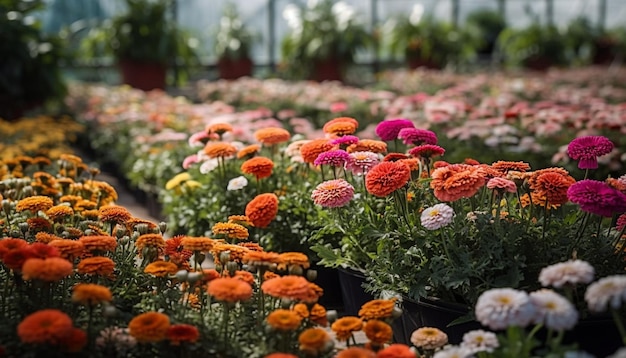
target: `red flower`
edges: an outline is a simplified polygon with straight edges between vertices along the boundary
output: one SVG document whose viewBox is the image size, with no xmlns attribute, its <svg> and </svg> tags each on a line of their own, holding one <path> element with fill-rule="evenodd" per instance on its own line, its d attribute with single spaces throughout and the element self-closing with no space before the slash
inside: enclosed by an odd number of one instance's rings
<svg viewBox="0 0 626 358">
<path fill-rule="evenodd" d="M 265 193 L 257 196 L 246 205 L 245 214 L 250 220 L 255 227 L 266 228 L 276 216 L 278 212 L 278 205 L 279 201 L 277 196 L 272 193 Z"/>
<path fill-rule="evenodd" d="M 379 197 L 385 197 L 404 186 L 409 180 L 411 176 L 410 169 L 407 165 L 399 162 L 381 162 L 372 168 L 366 175 L 365 182 L 367 191 L 372 194 Z"/>
</svg>

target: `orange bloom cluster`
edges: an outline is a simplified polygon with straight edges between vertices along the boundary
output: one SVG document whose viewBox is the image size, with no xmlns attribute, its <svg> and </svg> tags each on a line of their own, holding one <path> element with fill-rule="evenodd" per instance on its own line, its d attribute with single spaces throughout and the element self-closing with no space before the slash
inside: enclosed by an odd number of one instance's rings
<svg viewBox="0 0 626 358">
<path fill-rule="evenodd" d="M 182 246 L 182 240 L 185 236 L 179 235 L 166 240 L 166 245 L 164 249 L 164 254 L 168 256 L 170 260 L 181 268 L 188 268 L 188 262 L 193 253 L 191 250 L 187 250 Z"/>
<path fill-rule="evenodd" d="M 19 249 L 28 245 L 28 243 L 26 240 L 15 238 L 4 238 L 0 240 L 0 260 L 3 260 L 5 255 L 9 252 L 15 250 Z"/>
<path fill-rule="evenodd" d="M 366 175 L 365 184 L 367 191 L 373 195 L 380 197 L 385 197 L 407 184 L 411 177 L 411 172 L 408 166 L 399 162 L 381 162 L 370 169 Z"/>
<path fill-rule="evenodd" d="M 395 299 L 374 299 L 369 301 L 362 305 L 360 310 L 359 310 L 358 314 L 362 319 L 367 320 L 374 319 L 379 320 L 389 318 L 391 318 L 395 307 Z"/>
<path fill-rule="evenodd" d="M 234 223 L 246 226 L 251 226 L 252 224 L 247 216 L 243 215 L 232 215 L 228 217 L 228 222 L 230 223 Z"/>
<path fill-rule="evenodd" d="M 308 305 L 303 303 L 296 303 L 292 309 L 304 319 L 308 319 L 316 324 L 320 326 L 327 326 L 328 322 L 326 309 L 320 304 L 316 303 L 309 309 Z"/>
<path fill-rule="evenodd" d="M 47 231 L 52 229 L 52 223 L 48 220 L 42 217 L 31 217 L 33 218 L 28 218 L 26 222 L 27 222 L 30 231 L 36 232 Z"/>
<path fill-rule="evenodd" d="M 300 326 L 302 319 L 298 314 L 293 311 L 286 309 L 278 309 L 273 311 L 268 315 L 266 319 L 269 326 L 277 330 L 284 331 L 294 331 Z"/>
<path fill-rule="evenodd" d="M 376 358 L 376 353 L 366 348 L 354 346 L 350 347 L 340 351 L 334 358 Z"/>
<path fill-rule="evenodd" d="M 78 273 L 82 274 L 93 275 L 99 275 L 105 277 L 110 277 L 113 273 L 115 266 L 115 262 L 107 257 L 96 256 L 94 257 L 84 258 L 78 263 L 77 268 Z"/>
<path fill-rule="evenodd" d="M 263 247 L 258 244 L 259 243 L 246 241 L 244 242 L 240 242 L 236 244 L 249 250 L 250 251 L 257 251 L 261 252 L 264 251 Z"/>
<path fill-rule="evenodd" d="M 410 339 L 411 343 L 417 347 L 429 350 L 433 350 L 442 347 L 448 343 L 448 336 L 444 332 L 437 328 L 431 327 L 421 327 L 412 333 Z"/>
<path fill-rule="evenodd" d="M 215 242 L 213 239 L 206 237 L 192 237 L 186 236 L 181 239 L 181 244 L 185 250 L 203 252 L 207 252 L 211 250 L 215 244 Z"/>
<path fill-rule="evenodd" d="M 167 331 L 166 336 L 169 341 L 172 345 L 177 346 L 184 342 L 193 343 L 199 339 L 200 335 L 199 330 L 195 326 L 187 324 L 176 324 L 170 326 Z"/>
<path fill-rule="evenodd" d="M 35 236 L 36 241 L 39 242 L 44 243 L 48 243 L 54 240 L 62 240 L 63 238 L 59 236 L 45 232 L 41 231 L 43 232 L 38 232 Z"/>
<path fill-rule="evenodd" d="M 74 215 L 74 210 L 70 207 L 66 205 L 55 205 L 57 206 L 53 206 L 46 211 L 46 215 L 50 218 L 49 219 L 55 222 L 60 222 L 66 218 L 71 216 Z"/>
<path fill-rule="evenodd" d="M 236 270 L 232 276 L 230 274 L 228 270 L 224 270 L 223 272 L 223 276 L 225 277 L 229 277 L 236 278 L 245 282 L 252 286 L 255 282 L 256 280 L 254 275 L 248 271 Z"/>
<path fill-rule="evenodd" d="M 81 283 L 74 286 L 72 290 L 72 302 L 74 302 L 86 306 L 93 306 L 107 302 L 111 302 L 112 298 L 111 291 L 106 287 L 101 285 L 95 284 Z"/>
<path fill-rule="evenodd" d="M 254 251 L 249 251 L 242 257 L 242 262 L 251 266 L 258 267 L 270 267 L 279 262 L 280 255 L 274 252 Z"/>
<path fill-rule="evenodd" d="M 166 338 L 167 332 L 170 326 L 170 321 L 167 315 L 157 312 L 145 312 L 147 313 L 140 314 L 134 317 L 128 324 L 129 334 L 135 338 L 138 342 L 143 343 L 158 342 Z"/>
<path fill-rule="evenodd" d="M 387 323 L 383 321 L 376 319 L 371 319 L 366 322 L 363 328 L 363 330 L 366 336 L 370 341 L 372 345 L 381 346 L 391 340 L 393 336 L 393 332 L 391 326 Z"/>
<path fill-rule="evenodd" d="M 264 193 L 257 196 L 246 205 L 245 214 L 250 220 L 255 227 L 263 228 L 267 227 L 276 216 L 278 212 L 278 207 L 279 201 L 277 196 L 272 193 Z"/>
<path fill-rule="evenodd" d="M 274 127 L 270 127 L 268 128 L 262 128 L 257 130 L 254 134 L 255 139 L 261 143 L 268 145 L 272 145 L 287 142 L 291 138 L 291 134 L 286 129 Z"/>
<path fill-rule="evenodd" d="M 160 260 L 152 262 L 145 267 L 144 272 L 151 275 L 158 277 L 166 277 L 171 274 L 175 274 L 178 270 L 178 265 L 170 261 L 162 261 Z"/>
<path fill-rule="evenodd" d="M 302 268 L 302 269 L 306 269 L 310 267 L 308 256 L 302 253 L 298 252 L 286 252 L 279 254 L 279 260 L 277 269 L 281 270 L 285 270 L 290 268 L 294 266 L 298 266 Z"/>
<path fill-rule="evenodd" d="M 449 202 L 455 201 L 464 198 L 468 198 L 472 196 L 485 184 L 486 176 L 482 167 L 465 164 L 452 164 L 447 166 L 441 167 L 434 170 L 431 175 L 432 180 L 429 186 L 434 190 L 434 194 L 439 200 Z"/>
<path fill-rule="evenodd" d="M 237 158 L 240 159 L 246 158 L 248 159 L 253 157 L 261 150 L 261 146 L 257 144 L 252 144 L 240 149 L 237 153 Z"/>
<path fill-rule="evenodd" d="M 283 298 L 310 303 L 316 302 L 321 295 L 319 286 L 313 284 L 301 276 L 291 275 L 287 275 L 285 276 L 280 276 L 266 281 L 261 285 L 261 289 L 264 293 L 277 298 Z"/>
<path fill-rule="evenodd" d="M 351 338 L 354 332 L 360 331 L 363 327 L 363 322 L 360 318 L 352 316 L 345 316 L 338 319 L 332 323 L 331 328 L 335 334 L 337 340 L 342 341 L 346 341 Z"/>
<path fill-rule="evenodd" d="M 361 139 L 357 143 L 349 145 L 345 150 L 349 153 L 366 151 L 383 154 L 387 152 L 387 143 L 382 141 L 370 139 Z"/>
<path fill-rule="evenodd" d="M 570 176 L 568 172 L 561 168 L 549 168 L 535 171 L 528 181 L 529 187 L 532 191 L 531 196 L 535 205 L 545 206 L 548 205 L 560 206 L 568 201 L 567 192 L 570 186 L 576 182 L 574 178 Z"/>
<path fill-rule="evenodd" d="M 317 356 L 322 353 L 327 351 L 332 348 L 332 339 L 326 330 L 322 328 L 317 327 L 313 327 L 305 330 L 298 336 L 299 349 L 306 354 L 312 356 Z"/>
<path fill-rule="evenodd" d="M 498 161 L 491 164 L 491 168 L 495 169 L 501 173 L 506 174 L 511 171 L 524 172 L 530 170 L 530 165 L 527 163 L 521 161 L 517 162 L 507 161 Z"/>
<path fill-rule="evenodd" d="M 249 174 L 254 175 L 258 179 L 262 179 L 271 176 L 274 165 L 274 163 L 271 159 L 264 157 L 258 156 L 249 159 L 242 163 L 241 167 L 241 171 L 245 174 Z"/>
<path fill-rule="evenodd" d="M 300 153 L 304 162 L 307 163 L 313 163 L 317 158 L 320 153 L 326 152 L 334 149 L 334 145 L 331 144 L 329 139 L 315 139 L 302 144 L 300 147 Z"/>
<path fill-rule="evenodd" d="M 210 134 L 214 133 L 219 135 L 220 136 L 225 133 L 228 132 L 232 132 L 233 128 L 231 124 L 227 123 L 216 123 L 208 125 L 207 124 L 206 131 L 209 135 Z"/>
<path fill-rule="evenodd" d="M 208 142 L 204 148 L 204 153 L 211 158 L 223 158 L 232 156 L 237 153 L 237 148 L 230 143 L 222 142 Z"/>
<path fill-rule="evenodd" d="M 54 282 L 59 281 L 73 273 L 73 267 L 72 263 L 65 259 L 58 257 L 43 258 L 45 259 L 35 258 L 30 258 L 26 260 L 22 266 L 22 277 L 26 280 L 39 280 L 49 282 Z"/>
<path fill-rule="evenodd" d="M 121 206 L 115 205 L 107 205 L 109 206 L 104 206 L 99 209 L 99 219 L 104 222 L 111 223 L 117 223 L 122 224 L 132 218 L 131 213 L 125 208 Z"/>
<path fill-rule="evenodd" d="M 149 247 L 163 248 L 165 245 L 165 240 L 161 234 L 143 234 L 138 237 L 135 243 L 135 245 L 140 253 L 144 248 Z"/>
<path fill-rule="evenodd" d="M 16 212 L 29 211 L 35 215 L 38 211 L 46 211 L 51 208 L 54 204 L 53 200 L 49 197 L 45 196 L 32 196 L 19 200 L 17 203 L 16 208 Z"/>
<path fill-rule="evenodd" d="M 207 289 L 208 294 L 215 298 L 216 300 L 226 302 L 238 302 L 247 300 L 251 298 L 253 291 L 251 285 L 237 278 L 226 277 L 224 278 L 218 278 L 209 282 Z"/>
<path fill-rule="evenodd" d="M 340 134 L 332 132 L 334 127 L 335 129 L 337 124 L 346 125 L 353 127 L 358 129 L 359 123 L 356 119 L 349 117 L 338 117 L 333 119 L 332 119 L 325 123 L 322 128 L 323 132 L 329 134 L 344 135 L 349 134 L 353 134 L 354 132 L 350 133 Z"/>
<path fill-rule="evenodd" d="M 82 242 L 76 240 L 64 239 L 54 240 L 49 242 L 48 245 L 52 246 L 58 249 L 62 258 L 72 261 L 76 258 L 82 256 L 84 250 L 84 246 Z"/>
<path fill-rule="evenodd" d="M 117 245 L 117 241 L 114 237 L 106 235 L 95 235 L 91 236 L 82 236 L 79 240 L 83 245 L 86 251 L 90 252 L 107 251 L 115 251 Z"/>
<path fill-rule="evenodd" d="M 250 250 L 242 246 L 222 243 L 218 243 L 213 247 L 212 252 L 217 260 L 219 260 L 220 253 L 228 251 L 229 253 L 229 261 L 241 262 L 243 258 Z"/>
<path fill-rule="evenodd" d="M 249 235 L 248 229 L 240 224 L 230 223 L 225 223 L 221 222 L 216 224 L 212 227 L 212 231 L 214 235 L 223 235 L 227 238 L 232 239 L 241 239 L 239 240 L 247 239 Z"/>
<path fill-rule="evenodd" d="M 73 327 L 72 319 L 68 315 L 61 311 L 54 309 L 44 309 L 33 313 L 25 317 L 20 323 L 16 329 L 22 343 L 39 344 L 49 344 L 56 345 L 60 343 L 66 336 L 70 335 Z"/>
</svg>

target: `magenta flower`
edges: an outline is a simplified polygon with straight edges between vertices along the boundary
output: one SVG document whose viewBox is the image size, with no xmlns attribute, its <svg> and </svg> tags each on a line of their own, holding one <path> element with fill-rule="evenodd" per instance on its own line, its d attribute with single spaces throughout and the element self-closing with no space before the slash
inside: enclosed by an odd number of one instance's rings
<svg viewBox="0 0 626 358">
<path fill-rule="evenodd" d="M 335 180 L 330 180 L 320 183 L 312 192 L 311 198 L 313 199 L 314 203 L 323 207 L 331 208 L 344 206 L 350 202 L 354 196 L 354 187 L 344 179 L 333 179 Z"/>
<path fill-rule="evenodd" d="M 430 158 L 443 155 L 445 153 L 445 149 L 437 145 L 425 144 L 424 145 L 420 145 L 413 148 L 409 150 L 409 154 L 414 157 Z"/>
<path fill-rule="evenodd" d="M 375 133 L 384 141 L 392 141 L 398 138 L 398 135 L 401 129 L 406 128 L 414 128 L 414 124 L 410 120 L 406 119 L 393 119 L 381 121 L 375 128 Z"/>
<path fill-rule="evenodd" d="M 616 222 L 616 228 L 619 232 L 620 231 L 626 227 L 626 214 L 623 214 L 619 216 Z"/>
<path fill-rule="evenodd" d="M 335 167 L 343 167 L 347 161 L 349 157 L 349 153 L 344 150 L 337 149 L 339 150 L 332 150 L 325 152 L 320 153 L 314 161 L 313 165 L 329 165 Z"/>
<path fill-rule="evenodd" d="M 359 138 L 357 136 L 351 135 L 346 135 L 330 140 L 330 144 L 334 145 L 338 145 L 342 147 L 346 147 L 352 144 L 355 144 L 359 142 Z"/>
<path fill-rule="evenodd" d="M 438 141 L 437 137 L 435 133 L 429 130 L 413 128 L 407 127 L 400 130 L 398 134 L 398 139 L 402 140 L 404 144 L 409 145 L 413 145 L 430 144 L 435 145 Z"/>
<path fill-rule="evenodd" d="M 363 175 L 367 173 L 370 169 L 380 162 L 380 158 L 379 155 L 373 152 L 365 151 L 359 151 L 348 154 L 350 155 L 345 165 L 346 169 L 351 171 L 355 175 Z"/>
<path fill-rule="evenodd" d="M 573 184 L 568 188 L 567 195 L 569 200 L 579 205 L 582 210 L 594 214 L 606 217 L 610 217 L 615 213 L 622 213 L 626 212 L 626 195 L 604 183 L 600 181 L 586 179 Z"/>
<path fill-rule="evenodd" d="M 583 169 L 594 169 L 598 168 L 597 157 L 610 153 L 614 149 L 614 144 L 607 138 L 603 136 L 584 136 L 575 139 L 570 142 L 567 149 L 567 154 L 574 160 L 578 160 L 578 168 Z"/>
</svg>

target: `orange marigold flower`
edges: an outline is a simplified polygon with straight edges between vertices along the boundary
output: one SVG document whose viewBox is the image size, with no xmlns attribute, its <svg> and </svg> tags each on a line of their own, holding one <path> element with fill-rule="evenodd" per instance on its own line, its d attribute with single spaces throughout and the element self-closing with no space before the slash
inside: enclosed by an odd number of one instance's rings
<svg viewBox="0 0 626 358">
<path fill-rule="evenodd" d="M 367 173 L 365 179 L 365 184 L 367 191 L 373 195 L 380 197 L 385 197 L 407 184 L 411 177 L 411 170 L 407 165 L 397 162 L 381 162 L 370 169 Z"/>
<path fill-rule="evenodd" d="M 281 276 L 272 271 L 268 271 L 270 270 L 264 272 L 263 277 L 264 281 L 267 281 L 272 279 L 281 277 Z"/>
<path fill-rule="evenodd" d="M 242 246 L 222 243 L 218 243 L 213 247 L 212 252 L 216 260 L 219 260 L 220 253 L 228 251 L 230 256 L 229 260 L 236 262 L 241 262 L 245 254 L 249 252 L 249 250 Z"/>
<path fill-rule="evenodd" d="M 132 217 L 124 223 L 125 226 L 128 231 L 129 232 L 133 232 L 138 225 L 146 225 L 148 228 L 148 232 L 154 232 L 157 228 L 158 230 L 158 225 L 150 221 L 133 217 Z"/>
<path fill-rule="evenodd" d="M 51 257 L 60 257 L 60 253 L 58 249 L 43 243 L 36 242 L 28 245 L 28 250 L 30 250 L 33 255 L 33 257 L 43 259 Z"/>
<path fill-rule="evenodd" d="M 47 231 L 52 229 L 52 224 L 49 220 L 42 217 L 31 217 L 33 218 L 28 218 L 26 222 L 27 222 L 29 229 L 30 230 L 36 232 Z"/>
<path fill-rule="evenodd" d="M 26 280 L 39 280 L 49 282 L 54 282 L 59 281 L 73 273 L 73 267 L 72 263 L 65 259 L 58 257 L 50 257 L 45 259 L 37 258 L 30 258 L 26 260 L 22 266 L 22 277 Z"/>
<path fill-rule="evenodd" d="M 332 331 L 336 333 L 336 339 L 340 341 L 346 341 L 351 338 L 354 332 L 361 330 L 363 326 L 363 322 L 360 318 L 352 316 L 345 316 L 338 319 L 332 323 L 331 327 Z"/>
<path fill-rule="evenodd" d="M 333 345 L 331 337 L 325 329 L 316 327 L 308 328 L 301 332 L 298 338 L 299 350 L 304 352 L 305 354 L 313 356 L 317 356 L 322 353 L 329 351 Z"/>
<path fill-rule="evenodd" d="M 148 247 L 152 247 L 161 248 L 165 247 L 165 240 L 161 234 L 143 234 L 138 237 L 135 243 L 135 245 L 140 253 L 144 248 Z"/>
<path fill-rule="evenodd" d="M 268 268 L 278 263 L 280 259 L 280 254 L 273 252 L 253 251 L 249 251 L 242 257 L 242 262 L 250 266 L 259 267 L 263 267 Z"/>
<path fill-rule="evenodd" d="M 107 205 L 109 206 L 104 206 L 99 209 L 99 219 L 104 222 L 109 223 L 117 223 L 122 224 L 133 217 L 131 214 L 126 208 L 116 205 Z"/>
<path fill-rule="evenodd" d="M 226 223 L 220 222 L 213 225 L 212 229 L 213 235 L 222 235 L 229 239 L 241 239 L 239 240 L 247 239 L 249 235 L 248 229 L 241 225 L 232 223 Z"/>
<path fill-rule="evenodd" d="M 170 259 L 170 261 L 174 263 L 180 267 L 184 267 L 188 262 L 188 261 L 193 254 L 193 251 L 185 249 L 182 243 L 182 239 L 186 236 L 178 235 L 173 237 L 166 240 L 165 242 L 164 255 L 167 255 Z"/>
<path fill-rule="evenodd" d="M 315 139 L 302 144 L 300 147 L 300 153 L 304 162 L 312 164 L 317 158 L 320 153 L 326 152 L 331 150 L 336 147 L 332 144 L 331 144 L 329 139 L 321 138 L 323 139 Z"/>
<path fill-rule="evenodd" d="M 59 239 L 57 240 L 53 240 L 48 243 L 48 245 L 55 247 L 59 250 L 61 257 L 62 257 L 70 261 L 72 261 L 76 258 L 81 256 L 84 251 L 84 246 L 82 242 L 76 240 L 64 239 Z"/>
<path fill-rule="evenodd" d="M 328 324 L 327 312 L 325 308 L 321 305 L 317 303 L 316 302 L 310 310 L 310 315 L 309 319 L 313 322 L 321 326 L 327 326 Z"/>
<path fill-rule="evenodd" d="M 279 254 L 279 260 L 277 269 L 281 270 L 285 270 L 290 268 L 293 266 L 298 266 L 302 268 L 302 269 L 306 269 L 310 267 L 308 256 L 302 253 L 298 252 L 286 252 Z"/>
<path fill-rule="evenodd" d="M 382 319 L 391 317 L 393 313 L 395 306 L 395 299 L 374 299 L 369 301 L 362 305 L 358 313 L 361 318 L 365 320 L 376 319 Z"/>
<path fill-rule="evenodd" d="M 388 346 L 379 351 L 378 352 L 376 358 L 415 358 L 415 354 L 408 345 L 395 343 Z"/>
<path fill-rule="evenodd" d="M 192 325 L 186 324 L 176 324 L 170 326 L 167 331 L 166 336 L 172 345 L 177 346 L 184 342 L 195 343 L 199 339 L 200 335 L 198 328 Z"/>
<path fill-rule="evenodd" d="M 97 210 L 82 210 L 80 213 L 80 215 L 86 219 L 93 220 L 97 220 L 99 216 L 99 211 Z"/>
<path fill-rule="evenodd" d="M 95 284 L 83 283 L 79 283 L 73 287 L 71 301 L 86 306 L 93 306 L 107 302 L 111 302 L 112 298 L 111 292 L 109 288 L 101 285 Z"/>
<path fill-rule="evenodd" d="M 383 321 L 376 319 L 371 319 L 366 322 L 363 328 L 363 330 L 366 336 L 371 342 L 373 345 L 380 346 L 390 341 L 393 337 L 393 332 L 391 326 L 387 323 Z"/>
<path fill-rule="evenodd" d="M 251 226 L 252 224 L 247 216 L 243 215 L 232 215 L 228 217 L 228 222 L 231 223 L 235 223 L 246 226 Z"/>
<path fill-rule="evenodd" d="M 194 237 L 186 236 L 181 239 L 181 244 L 185 250 L 203 252 L 207 252 L 211 250 L 216 243 L 214 240 L 208 237 Z"/>
<path fill-rule="evenodd" d="M 240 149 L 237 153 L 237 158 L 240 159 L 246 158 L 249 159 L 253 157 L 261 150 L 261 146 L 257 144 L 252 144 Z"/>
<path fill-rule="evenodd" d="M 237 270 L 235 272 L 233 276 L 230 276 L 230 274 L 228 270 L 224 270 L 224 277 L 230 277 L 239 279 L 247 283 L 252 286 L 255 282 L 255 276 L 251 273 L 247 271 Z"/>
<path fill-rule="evenodd" d="M 361 347 L 353 346 L 340 351 L 334 358 L 376 358 L 376 353 L 371 350 Z"/>
<path fill-rule="evenodd" d="M 232 156 L 237 153 L 237 148 L 233 145 L 229 143 L 223 142 L 208 142 L 204 148 L 204 153 L 211 158 L 220 158 L 218 157 L 224 158 Z"/>
<path fill-rule="evenodd" d="M 128 323 L 129 334 L 134 337 L 137 341 L 141 343 L 158 342 L 164 339 L 170 326 L 170 321 L 168 316 L 162 313 L 156 312 L 146 312 L 136 316 Z"/>
<path fill-rule="evenodd" d="M 90 200 L 84 199 L 82 199 L 77 202 L 73 207 L 76 212 L 81 212 L 87 210 L 93 210 L 97 208 L 98 204 L 95 202 Z M 100 211 L 99 213 L 99 218 L 100 216 Z"/>
<path fill-rule="evenodd" d="M 529 182 L 531 191 L 532 189 L 537 195 L 537 199 L 541 198 L 541 202 L 535 202 L 535 204 L 543 206 L 550 205 L 554 205 L 559 206 L 566 203 L 568 200 L 567 192 L 569 187 L 577 181 L 569 175 L 564 175 L 557 172 L 543 172 L 534 178 Z M 535 200 L 535 196 L 533 196 L 533 201 Z"/>
<path fill-rule="evenodd" d="M 276 309 L 269 314 L 266 319 L 269 326 L 276 330 L 285 331 L 292 331 L 296 330 L 300 326 L 302 319 L 298 314 L 293 311 L 286 309 Z"/>
<path fill-rule="evenodd" d="M 251 285 L 237 278 L 226 277 L 224 278 L 218 278 L 209 282 L 207 289 L 208 294 L 215 298 L 217 301 L 232 302 L 244 301 L 251 298 L 253 291 Z"/>
<path fill-rule="evenodd" d="M 286 353 L 282 353 L 278 352 L 280 353 L 272 353 L 268 355 L 267 355 L 263 358 L 298 358 L 297 356 L 292 354 Z"/>
<path fill-rule="evenodd" d="M 83 236 L 78 239 L 83 245 L 86 251 L 92 252 L 103 251 L 115 251 L 117 245 L 117 241 L 114 237 L 106 235 L 95 235 L 91 236 Z"/>
<path fill-rule="evenodd" d="M 264 293 L 277 298 L 284 298 L 299 301 L 310 302 L 312 295 L 315 295 L 314 289 L 309 281 L 305 278 L 301 276 L 291 275 L 284 276 L 280 276 L 263 282 L 261 289 Z"/>
<path fill-rule="evenodd" d="M 231 124 L 227 123 L 216 123 L 212 124 L 208 124 L 206 128 L 206 132 L 209 134 L 215 133 L 219 135 L 220 136 L 225 133 L 228 132 L 232 132 L 233 128 Z"/>
<path fill-rule="evenodd" d="M 272 193 L 264 193 L 258 195 L 246 205 L 245 214 L 250 220 L 255 227 L 263 228 L 267 227 L 276 216 L 278 212 L 278 207 L 279 201 L 277 196 Z"/>
<path fill-rule="evenodd" d="M 345 150 L 349 153 L 364 151 L 366 151 L 383 154 L 387 152 L 387 143 L 382 141 L 370 139 L 361 139 L 357 143 L 349 145 Z"/>
<path fill-rule="evenodd" d="M 81 274 L 94 275 L 99 275 L 104 277 L 108 277 L 112 275 L 115 265 L 114 261 L 107 257 L 96 256 L 82 259 L 77 266 L 77 272 Z"/>
<path fill-rule="evenodd" d="M 326 123 L 323 128 L 324 133 L 337 137 L 347 135 L 351 135 L 355 133 L 358 126 L 352 122 L 346 121 L 339 121 L 341 122 L 330 123 Z"/>
<path fill-rule="evenodd" d="M 152 262 L 145 267 L 144 272 L 151 275 L 158 277 L 166 277 L 169 275 L 175 274 L 178 270 L 178 266 L 174 263 L 169 261 L 159 261 L 161 260 Z"/>
<path fill-rule="evenodd" d="M 27 260 L 35 257 L 35 253 L 32 251 L 28 245 L 27 245 L 20 248 L 11 250 L 5 253 L 3 257 L 3 262 L 6 267 L 12 270 L 21 270 L 21 269 L 25 262 Z"/>
<path fill-rule="evenodd" d="M 79 328 L 73 327 L 68 334 L 59 340 L 58 344 L 64 352 L 73 353 L 77 353 L 83 350 L 83 348 L 87 345 L 87 341 L 88 337 L 86 332 Z"/>
<path fill-rule="evenodd" d="M 56 309 L 43 309 L 35 312 L 25 317 L 19 324 L 17 328 L 17 332 L 21 342 L 35 344 L 59 344 L 63 338 L 70 334 L 73 327 L 72 319 L 68 315 L 61 311 Z"/>
<path fill-rule="evenodd" d="M 264 250 L 262 246 L 255 242 L 238 242 L 237 245 L 245 248 L 249 250 L 250 251 L 256 251 L 260 252 L 264 251 Z"/>
<path fill-rule="evenodd" d="M 49 197 L 45 196 L 32 196 L 19 200 L 17 203 L 16 208 L 16 212 L 29 211 L 34 214 L 40 211 L 45 211 L 51 208 L 54 204 L 53 200 Z"/>
<path fill-rule="evenodd" d="M 359 124 L 359 123 L 356 119 L 349 117 L 338 117 L 330 120 L 323 125 L 322 129 L 324 133 L 330 133 L 328 129 L 338 123 L 348 123 L 352 125 L 356 128 L 358 128 Z"/>
<path fill-rule="evenodd" d="M 4 238 L 0 239 L 0 260 L 2 260 L 7 252 L 21 248 L 28 245 L 28 243 L 26 240 L 15 238 Z"/>
<path fill-rule="evenodd" d="M 242 163 L 241 167 L 241 171 L 245 174 L 250 174 L 255 176 L 257 180 L 265 178 L 271 176 L 274 165 L 273 161 L 267 157 L 258 156 L 249 159 Z"/>
<path fill-rule="evenodd" d="M 305 319 L 309 317 L 310 313 L 307 305 L 303 303 L 296 303 L 292 308 L 292 310 L 298 314 L 302 319 Z"/>
<path fill-rule="evenodd" d="M 74 210 L 70 207 L 66 205 L 55 205 L 57 206 L 53 206 L 46 211 L 46 214 L 50 219 L 51 220 L 55 222 L 59 222 L 70 216 L 74 215 Z"/>
<path fill-rule="evenodd" d="M 432 180 L 429 186 L 434 190 L 434 194 L 439 200 L 449 202 L 458 200 L 462 198 L 468 198 L 474 195 L 485 183 L 485 174 L 483 170 L 480 166 L 475 166 L 464 164 L 451 164 L 451 165 L 435 169 L 431 175 Z"/>
<path fill-rule="evenodd" d="M 409 156 L 405 154 L 401 153 L 394 152 L 388 154 L 383 157 L 382 161 L 393 162 L 394 162 L 405 159 L 409 159 Z"/>
<path fill-rule="evenodd" d="M 437 328 L 431 327 L 421 327 L 414 331 L 409 339 L 414 346 L 428 350 L 433 350 L 442 347 L 448 343 L 448 336 L 444 332 Z"/>
<path fill-rule="evenodd" d="M 291 134 L 286 129 L 275 127 L 270 127 L 268 128 L 262 128 L 257 130 L 254 134 L 255 139 L 261 143 L 268 145 L 272 145 L 287 142 L 291 138 Z"/>
<path fill-rule="evenodd" d="M 491 164 L 491 168 L 495 169 L 501 173 L 506 174 L 511 171 L 524 172 L 530 170 L 530 165 L 522 161 L 515 162 L 511 161 L 498 161 Z"/>
</svg>

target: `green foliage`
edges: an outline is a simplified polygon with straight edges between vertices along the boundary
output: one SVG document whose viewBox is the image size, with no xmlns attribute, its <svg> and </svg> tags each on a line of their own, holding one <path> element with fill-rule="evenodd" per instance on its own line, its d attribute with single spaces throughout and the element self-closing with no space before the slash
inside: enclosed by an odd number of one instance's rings
<svg viewBox="0 0 626 358">
<path fill-rule="evenodd" d="M 466 24 L 468 31 L 473 32 L 477 41 L 477 50 L 480 52 L 491 53 L 493 50 L 498 36 L 507 26 L 506 20 L 499 12 L 487 9 L 481 9 L 470 13 L 466 19 Z"/>
<path fill-rule="evenodd" d="M 60 99 L 66 92 L 65 84 L 59 67 L 66 58 L 64 44 L 58 36 L 43 34 L 40 23 L 32 14 L 44 8 L 44 2 L 40 0 L 33 1 L 15 0 L 1 0 L 0 5 L 0 29 L 0 94 L 0 118 L 12 119 L 17 116 L 21 115 L 20 109 L 42 104 L 48 100 Z"/>
<path fill-rule="evenodd" d="M 246 28 L 240 18 L 236 5 L 230 2 L 226 4 L 216 35 L 215 51 L 218 58 L 238 59 L 250 57 L 250 52 L 254 42 L 258 37 Z"/>
<path fill-rule="evenodd" d="M 553 65 L 560 66 L 568 64 L 566 53 L 567 48 L 564 36 L 558 28 L 552 25 L 542 25 L 538 22 L 534 22 L 529 26 L 522 29 L 518 29 L 510 27 L 502 31 L 499 36 L 497 41 L 497 45 L 506 65 L 511 66 L 541 67 L 547 65 Z"/>
</svg>

